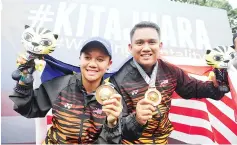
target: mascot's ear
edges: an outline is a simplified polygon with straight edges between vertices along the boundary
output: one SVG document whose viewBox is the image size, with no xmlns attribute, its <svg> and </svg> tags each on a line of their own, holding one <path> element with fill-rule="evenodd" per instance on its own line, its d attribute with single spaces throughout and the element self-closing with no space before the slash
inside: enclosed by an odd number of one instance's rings
<svg viewBox="0 0 237 145">
<path fill-rule="evenodd" d="M 56 34 L 54 34 L 54 38 L 57 39 L 58 37 L 58 35 Z"/>
<path fill-rule="evenodd" d="M 25 25 L 25 29 L 29 28 L 31 26 Z"/>
<path fill-rule="evenodd" d="M 208 54 L 212 51 L 210 50 L 208 50 L 207 49 L 206 54 Z"/>
</svg>

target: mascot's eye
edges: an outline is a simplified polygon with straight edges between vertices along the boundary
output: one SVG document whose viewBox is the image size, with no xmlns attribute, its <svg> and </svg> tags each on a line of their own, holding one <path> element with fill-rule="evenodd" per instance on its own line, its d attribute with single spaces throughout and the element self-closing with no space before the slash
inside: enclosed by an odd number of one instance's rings
<svg viewBox="0 0 237 145">
<path fill-rule="evenodd" d="M 41 45 L 45 46 L 49 46 L 53 43 L 49 40 L 42 40 L 40 43 Z"/>
<path fill-rule="evenodd" d="M 236 54 L 233 52 L 230 54 L 232 60 L 233 59 L 234 59 Z"/>
<path fill-rule="evenodd" d="M 24 33 L 24 39 L 27 41 L 31 42 L 32 41 L 32 37 L 33 37 L 30 33 L 26 33 L 25 35 Z"/>
<path fill-rule="evenodd" d="M 224 57 L 220 56 L 217 55 L 212 58 L 216 61 L 222 61 L 224 59 L 222 58 Z"/>
</svg>

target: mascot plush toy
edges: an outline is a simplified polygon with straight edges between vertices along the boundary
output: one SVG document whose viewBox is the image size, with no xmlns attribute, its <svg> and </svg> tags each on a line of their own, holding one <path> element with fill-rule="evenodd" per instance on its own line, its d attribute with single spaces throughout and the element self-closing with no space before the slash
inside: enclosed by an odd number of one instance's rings
<svg viewBox="0 0 237 145">
<path fill-rule="evenodd" d="M 26 25 L 24 31 L 22 35 L 21 41 L 25 49 L 25 50 L 24 54 L 20 54 L 20 55 L 17 60 L 18 69 L 13 72 L 12 74 L 12 78 L 17 81 L 20 81 L 27 85 L 32 83 L 33 81 L 33 77 L 32 75 L 35 70 L 43 71 L 42 70 L 45 64 L 44 57 L 44 56 L 54 51 L 56 46 L 56 41 L 58 37 L 58 35 L 57 34 L 53 34 L 50 30 L 44 28 L 36 27 L 31 27 L 27 25 Z"/>
<path fill-rule="evenodd" d="M 219 90 L 223 92 L 229 92 L 228 79 L 228 75 L 227 70 L 233 62 L 235 57 L 236 57 L 236 53 L 234 49 L 232 47 L 226 46 L 220 46 L 216 47 L 206 51 L 205 57 L 207 64 L 213 66 L 213 71 L 209 74 L 209 78 L 212 78 L 214 75 L 215 74 L 218 85 Z"/>
</svg>

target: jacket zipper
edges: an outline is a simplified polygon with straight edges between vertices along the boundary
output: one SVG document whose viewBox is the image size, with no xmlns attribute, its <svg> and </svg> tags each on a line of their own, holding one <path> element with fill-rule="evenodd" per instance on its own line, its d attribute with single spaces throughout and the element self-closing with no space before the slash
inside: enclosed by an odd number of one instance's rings
<svg viewBox="0 0 237 145">
<path fill-rule="evenodd" d="M 161 121 L 163 116 L 162 116 L 160 111 L 158 107 L 157 106 L 157 110 L 160 116 L 159 120 L 158 118 L 159 122 L 158 125 L 154 131 L 152 135 L 153 143 L 153 144 L 157 144 L 155 142 L 155 133 L 158 128 L 159 128 L 160 124 Z"/>
<path fill-rule="evenodd" d="M 159 129 L 159 122 L 158 125 L 154 131 L 152 135 L 153 143 L 153 144 L 157 144 L 155 142 L 155 135 L 154 137 L 155 132 L 157 129 L 158 127 Z"/>
</svg>

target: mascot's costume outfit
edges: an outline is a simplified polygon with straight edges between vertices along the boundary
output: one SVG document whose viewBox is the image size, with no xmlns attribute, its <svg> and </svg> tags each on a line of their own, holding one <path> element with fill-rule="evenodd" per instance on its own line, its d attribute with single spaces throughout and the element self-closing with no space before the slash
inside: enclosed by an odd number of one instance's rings
<svg viewBox="0 0 237 145">
<path fill-rule="evenodd" d="M 218 85 L 219 90 L 227 93 L 228 92 L 230 91 L 228 84 L 228 75 L 227 70 L 233 62 L 235 60 L 236 54 L 235 50 L 231 47 L 227 46 L 219 46 L 212 49 L 206 51 L 205 58 L 208 65 L 213 66 L 213 70 L 211 71 L 214 71 L 209 74 L 209 78 L 213 77 L 214 75 L 215 74 Z"/>
<path fill-rule="evenodd" d="M 81 73 L 75 73 L 81 70 L 77 67 L 63 63 L 54 59 L 47 54 L 53 51 L 55 47 L 56 37 L 52 32 L 43 28 L 33 28 L 27 26 L 23 34 L 23 43 L 26 49 L 25 55 L 21 55 L 21 59 L 16 60 L 19 66 L 17 70 L 13 72 L 12 76 L 17 82 L 14 93 L 8 97 L 14 102 L 14 110 L 27 118 L 44 117 L 51 108 L 53 114 L 52 121 L 52 125 L 48 131 L 43 144 L 86 144 L 101 143 L 105 144 L 116 143 L 120 143 L 121 137 L 121 127 L 120 120 L 113 128 L 109 128 L 106 123 L 106 114 L 102 110 L 102 105 L 96 100 L 95 93 L 88 94 L 82 84 Z M 47 73 L 43 72 L 42 75 L 47 75 L 38 89 L 33 90 L 33 78 L 32 74 L 36 68 L 37 69 L 42 70 L 43 66 L 41 62 L 39 66 L 37 61 L 46 61 L 45 69 L 49 70 Z M 103 45 L 107 43 L 104 39 L 92 38 L 86 42 L 84 46 L 90 43 L 101 43 L 105 49 L 109 50 L 111 49 L 110 45 Z M 21 81 L 25 84 L 20 84 Z"/>
</svg>

